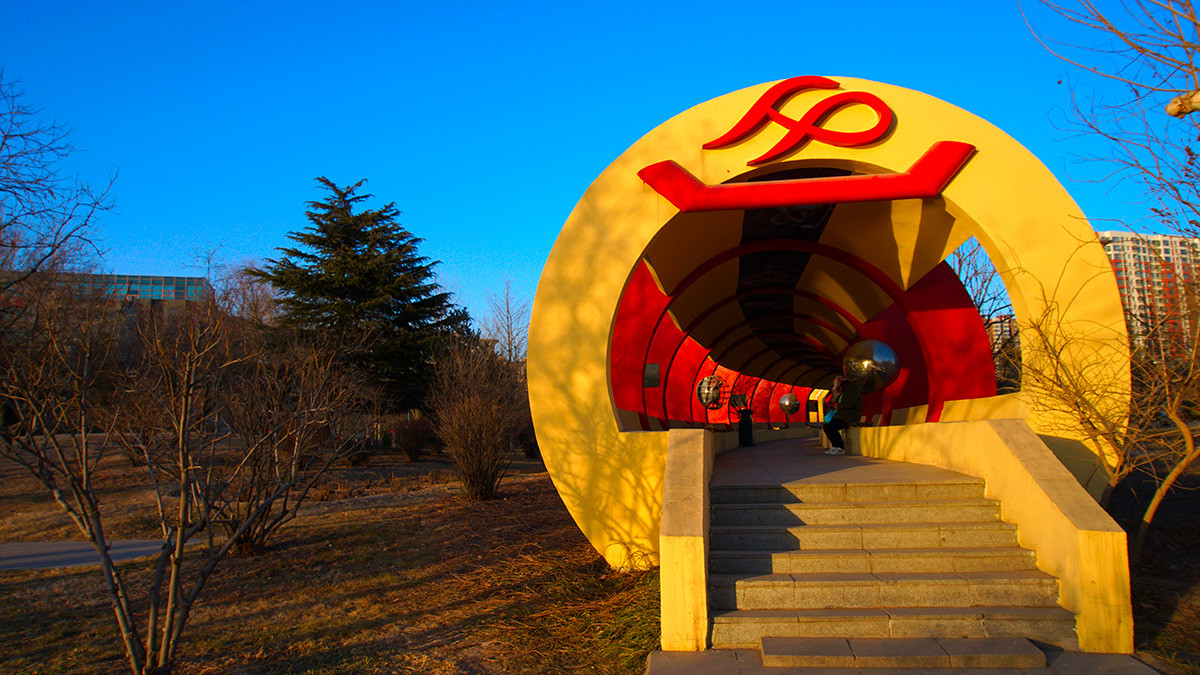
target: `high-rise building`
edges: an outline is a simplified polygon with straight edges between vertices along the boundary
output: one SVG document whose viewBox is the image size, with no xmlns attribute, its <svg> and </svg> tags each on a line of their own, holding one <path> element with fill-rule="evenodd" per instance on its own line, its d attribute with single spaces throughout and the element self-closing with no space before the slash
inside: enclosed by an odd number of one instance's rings
<svg viewBox="0 0 1200 675">
<path fill-rule="evenodd" d="M 1200 307 L 1195 306 L 1195 296 L 1188 292 L 1200 271 L 1200 238 L 1115 231 L 1102 231 L 1097 233 L 1113 266 L 1131 337 L 1137 343 L 1156 330 L 1176 334 L 1192 332 L 1195 313 Z"/>
<path fill-rule="evenodd" d="M 985 320 L 985 327 L 988 333 L 989 340 L 994 354 L 998 354 L 1005 344 L 1017 338 L 1018 332 L 1018 326 L 1014 316 L 1010 314 L 995 316 Z"/>
</svg>

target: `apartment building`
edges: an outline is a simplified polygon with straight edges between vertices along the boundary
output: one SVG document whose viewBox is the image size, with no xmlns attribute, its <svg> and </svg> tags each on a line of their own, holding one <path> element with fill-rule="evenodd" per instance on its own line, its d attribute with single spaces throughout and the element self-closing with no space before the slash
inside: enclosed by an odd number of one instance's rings
<svg viewBox="0 0 1200 675">
<path fill-rule="evenodd" d="M 1097 233 L 1113 266 L 1125 312 L 1126 322 L 1133 340 L 1139 340 L 1157 327 L 1164 327 L 1168 332 L 1191 331 L 1194 313 L 1198 310 L 1194 296 L 1189 291 L 1200 268 L 1200 238 L 1116 231 L 1102 231 Z"/>
<path fill-rule="evenodd" d="M 1013 314 L 995 316 L 985 320 L 985 328 L 988 333 L 989 342 L 994 353 L 998 353 L 1005 344 L 1016 338 L 1018 331 L 1018 325 Z"/>
</svg>

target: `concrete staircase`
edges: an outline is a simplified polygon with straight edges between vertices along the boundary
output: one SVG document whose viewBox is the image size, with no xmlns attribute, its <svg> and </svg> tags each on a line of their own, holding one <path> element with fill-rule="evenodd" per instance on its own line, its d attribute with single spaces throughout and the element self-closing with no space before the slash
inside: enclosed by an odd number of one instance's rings
<svg viewBox="0 0 1200 675">
<path fill-rule="evenodd" d="M 999 503 L 985 498 L 982 480 L 929 467 L 913 469 L 919 480 L 905 480 L 904 471 L 862 457 L 808 457 L 801 458 L 817 465 L 801 480 L 754 486 L 738 480 L 715 480 L 710 488 L 711 506 L 709 597 L 712 647 L 719 649 L 761 649 L 765 666 L 866 668 L 871 667 L 941 668 L 966 667 L 1043 668 L 1045 656 L 1029 639 L 1068 649 L 1077 649 L 1074 615 L 1058 606 L 1058 580 L 1037 569 L 1035 553 L 1018 547 L 1015 526 L 999 520 Z"/>
</svg>

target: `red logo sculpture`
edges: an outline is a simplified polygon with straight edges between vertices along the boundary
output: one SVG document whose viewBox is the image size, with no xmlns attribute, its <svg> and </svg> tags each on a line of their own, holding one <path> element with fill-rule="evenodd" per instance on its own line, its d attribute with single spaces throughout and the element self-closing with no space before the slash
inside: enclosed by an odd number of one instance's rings
<svg viewBox="0 0 1200 675">
<path fill-rule="evenodd" d="M 971 144 L 954 141 L 941 141 L 935 143 L 904 172 L 878 175 L 859 174 L 851 176 L 706 185 L 677 163 L 669 160 L 649 165 L 638 172 L 638 176 L 681 211 L 725 210 L 936 197 L 971 157 L 975 149 Z M 894 112 L 878 96 L 865 92 L 842 92 L 823 99 L 811 108 L 797 121 L 784 115 L 777 108 L 795 94 L 808 89 L 836 89 L 841 85 L 825 77 L 806 76 L 788 79 L 769 88 L 727 133 L 701 146 L 706 149 L 724 148 L 743 140 L 772 121 L 789 130 L 768 152 L 748 162 L 751 166 L 764 163 L 795 150 L 810 139 L 838 147 L 858 147 L 877 142 L 890 132 L 894 119 Z M 868 105 L 879 119 L 870 129 L 854 132 L 826 129 L 820 125 L 839 109 L 854 104 Z"/>
<path fill-rule="evenodd" d="M 789 79 L 772 86 L 756 101 L 738 123 L 722 136 L 703 145 L 703 149 L 714 149 L 726 147 L 741 140 L 772 121 L 788 129 L 788 133 L 765 154 L 749 161 L 748 165 L 763 164 L 794 150 L 809 138 L 840 147 L 857 147 L 877 141 L 890 130 L 894 117 L 893 111 L 876 95 L 865 92 L 844 92 L 822 99 L 798 120 L 786 117 L 777 108 L 797 93 L 811 89 L 836 89 L 840 86 L 835 80 L 816 76 L 803 76 Z M 880 118 L 872 128 L 858 132 L 845 132 L 827 129 L 819 125 L 839 109 L 854 104 L 868 105 Z"/>
</svg>

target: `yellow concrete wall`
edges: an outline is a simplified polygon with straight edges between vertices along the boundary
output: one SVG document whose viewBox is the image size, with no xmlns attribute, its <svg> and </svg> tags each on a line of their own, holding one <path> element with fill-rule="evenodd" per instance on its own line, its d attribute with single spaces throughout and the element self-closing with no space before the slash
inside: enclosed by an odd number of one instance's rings
<svg viewBox="0 0 1200 675">
<path fill-rule="evenodd" d="M 850 429 L 852 447 L 866 456 L 938 466 L 985 479 L 987 496 L 1000 500 L 1003 520 L 1017 524 L 1020 545 L 1037 551 L 1038 567 L 1060 579 L 1060 605 L 1076 613 L 1077 634 L 1081 650 L 1094 652 L 1131 653 L 1133 649 L 1133 628 L 1125 533 L 1090 496 L 1024 421 L 1011 419 Z"/>
<path fill-rule="evenodd" d="M 1027 398 L 1018 392 L 979 399 L 971 399 L 948 401 L 944 403 L 940 421 L 947 422 L 996 419 L 1029 419 L 1030 413 Z M 926 417 L 926 405 L 899 409 L 892 412 L 891 421 L 892 425 L 923 423 Z"/>
<path fill-rule="evenodd" d="M 664 573 L 660 576 L 661 622 L 661 648 L 665 651 L 702 651 L 707 648 L 708 612 L 707 585 L 707 569 L 709 514 L 708 489 L 716 447 L 716 435 L 701 429 L 677 429 L 669 432 L 664 493 L 664 504 L 660 538 L 660 560 Z"/>
<path fill-rule="evenodd" d="M 708 486 L 711 479 L 714 459 L 717 454 L 738 447 L 737 432 L 714 432 L 701 429 L 673 429 L 667 433 L 668 438 L 659 547 L 660 564 L 664 572 L 660 577 L 660 594 L 661 648 L 665 651 L 701 651 L 707 648 L 708 622 L 707 565 L 710 505 Z M 813 436 L 814 430 L 799 426 L 778 430 L 755 429 L 756 443 Z"/>
</svg>

